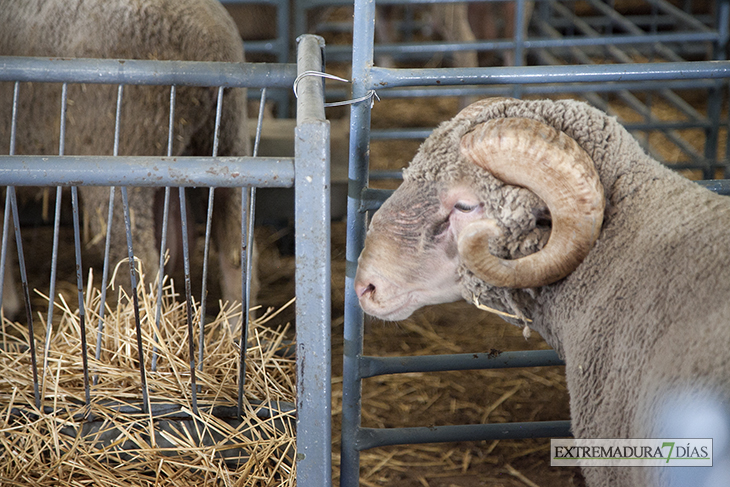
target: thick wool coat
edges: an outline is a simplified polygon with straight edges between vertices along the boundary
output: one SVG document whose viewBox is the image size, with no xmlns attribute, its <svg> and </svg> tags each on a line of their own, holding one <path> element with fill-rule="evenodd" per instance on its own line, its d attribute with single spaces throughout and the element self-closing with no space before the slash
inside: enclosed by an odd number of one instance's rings
<svg viewBox="0 0 730 487">
<path fill-rule="evenodd" d="M 459 155 L 459 139 L 476 124 L 495 118 L 520 117 L 539 120 L 571 136 L 593 159 L 607 198 L 604 222 L 598 241 L 580 266 L 563 280 L 537 289 L 503 289 L 484 283 L 462 266 L 460 273 L 463 295 L 469 301 L 476 295 L 483 304 L 533 320 L 529 324 L 565 359 L 573 432 L 578 438 L 659 438 L 673 426 L 662 422 L 665 405 L 678 399 L 711 400 L 727 408 L 730 401 L 730 198 L 717 195 L 682 177 L 645 154 L 635 139 L 611 116 L 577 101 L 527 101 L 495 99 L 473 106 L 443 125 L 425 142 L 404 175 L 406 180 L 469 184 L 483 195 L 487 216 L 497 219 L 506 236 L 489 242 L 493 254 L 514 258 L 537 251 L 544 245 L 549 230 L 538 227 L 535 216 L 542 210 L 542 202 L 526 189 L 507 186 Z M 637 468 L 587 468 L 583 470 L 590 486 L 666 485 L 665 469 Z M 513 318 L 512 322 L 523 327 L 527 321 Z"/>
</svg>

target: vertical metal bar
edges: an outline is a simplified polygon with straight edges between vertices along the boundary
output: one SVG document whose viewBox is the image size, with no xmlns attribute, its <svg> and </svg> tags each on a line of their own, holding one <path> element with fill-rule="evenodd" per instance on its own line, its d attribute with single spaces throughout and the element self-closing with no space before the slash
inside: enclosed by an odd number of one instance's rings
<svg viewBox="0 0 730 487">
<path fill-rule="evenodd" d="M 359 373 L 359 360 L 362 355 L 363 343 L 363 317 L 354 288 L 354 280 L 358 257 L 364 244 L 366 216 L 360 209 L 362 195 L 368 184 L 369 135 L 371 119 L 370 100 L 351 105 L 350 125 L 347 215 L 346 270 L 345 289 L 342 426 L 341 443 L 341 486 L 355 486 L 359 484 L 359 474 L 360 454 L 356 446 L 361 424 L 361 379 Z M 373 64 L 373 51 L 375 4 L 374 0 L 355 0 L 354 7 L 352 74 L 353 98 L 366 96 L 370 85 L 370 70 Z"/>
<path fill-rule="evenodd" d="M 707 117 L 711 122 L 711 126 L 705 129 L 705 138 L 704 155 L 709 165 L 703 171 L 703 179 L 713 179 L 716 177 L 717 161 L 717 150 L 718 144 L 723 91 L 722 87 L 725 81 L 717 80 L 714 86 L 708 90 Z M 724 50 L 721 52 L 715 44 L 714 49 L 713 57 L 717 60 L 724 58 Z"/>
<path fill-rule="evenodd" d="M 189 363 L 191 378 L 191 396 L 193 413 L 198 414 L 196 377 L 195 366 L 195 356 L 192 301 L 191 279 L 190 272 L 190 255 L 188 241 L 187 213 L 186 208 L 185 188 L 178 188 L 179 194 L 181 221 L 181 228 L 183 249 L 186 297 L 186 307 L 189 354 Z"/>
<path fill-rule="evenodd" d="M 56 293 L 57 269 L 57 263 L 60 227 L 60 219 L 61 199 L 62 187 L 56 187 L 56 206 L 54 214 L 54 230 L 51 269 L 49 289 L 49 305 L 46 323 L 47 324 L 43 355 L 43 378 L 47 370 L 49 352 L 53 321 L 55 297 Z M 65 151 L 65 137 L 67 102 L 67 83 L 62 84 L 62 92 L 59 139 L 59 155 L 64 155 Z"/>
<path fill-rule="evenodd" d="M 289 61 L 290 21 L 290 2 L 287 0 L 280 0 L 277 5 L 277 37 L 280 47 L 278 54 L 278 63 L 285 63 Z M 281 111 L 286 112 L 285 107 L 281 107 Z"/>
<path fill-rule="evenodd" d="M 526 23 L 530 22 L 525 17 L 525 0 L 516 0 L 516 10 L 514 22 L 514 39 L 515 43 L 514 54 L 514 66 L 522 66 L 524 63 L 524 46 L 526 27 Z"/>
<path fill-rule="evenodd" d="M 310 8 L 307 1 L 298 1 L 294 3 L 295 12 L 294 19 L 294 30 L 295 36 L 299 36 L 305 34 L 308 28 L 307 21 L 309 11 L 308 8 Z"/>
<path fill-rule="evenodd" d="M 61 103 L 60 125 L 59 138 L 59 155 L 65 155 L 65 138 L 66 122 L 67 100 L 68 84 L 64 82 L 62 86 Z"/>
<path fill-rule="evenodd" d="M 81 255 L 80 218 L 80 213 L 78 195 L 78 188 L 74 185 L 71 189 L 72 199 L 75 259 L 76 265 L 77 288 L 80 334 L 84 390 L 86 407 L 90 406 L 90 393 L 87 344 L 83 284 L 83 273 Z M 68 86 L 65 82 L 62 86 L 62 97 L 60 121 L 59 155 L 65 155 L 65 138 Z M 55 282 L 51 281 L 51 285 L 55 290 Z M 51 298 L 51 308 L 53 305 L 53 298 Z M 48 326 L 51 327 L 53 323 L 48 322 Z"/>
<path fill-rule="evenodd" d="M 613 35 L 614 31 L 614 22 L 609 17 L 609 21 L 606 26 L 602 31 L 599 27 L 598 29 L 600 31 L 598 34 L 600 36 L 602 34 L 608 36 Z M 603 49 L 604 57 L 609 57 L 611 52 L 611 46 L 605 46 Z M 611 10 L 615 10 L 615 0 L 610 0 L 607 2 Z M 606 105 L 609 101 L 610 97 L 608 93 L 602 95 L 602 97 Z M 573 3 L 574 7 L 572 12 L 573 16 L 577 16 L 575 5 Z M 646 144 L 648 146 L 648 138 Z"/>
<path fill-rule="evenodd" d="M 240 360 L 239 367 L 237 412 L 240 417 L 242 412 L 245 383 L 246 366 L 245 361 L 247 350 L 248 326 L 250 319 L 250 294 L 252 267 L 252 258 L 255 210 L 256 187 L 241 188 L 242 194 L 242 204 L 241 236 L 242 240 L 241 257 L 242 281 L 242 305 L 241 334 L 239 346 L 239 354 Z M 267 89 L 263 87 L 261 94 L 253 152 L 253 156 L 257 157 L 261 137 L 261 133 L 266 100 Z"/>
<path fill-rule="evenodd" d="M 6 196 L 4 210 L 2 236 L 2 242 L 0 245 L 0 310 L 2 310 L 6 267 L 8 244 L 10 232 L 10 195 L 8 191 L 6 191 Z M 4 350 L 8 350 L 6 341 L 7 337 L 5 326 L 4 313 L 0 317 L 0 333 L 2 333 L 2 344 Z"/>
<path fill-rule="evenodd" d="M 724 54 L 730 40 L 730 0 L 719 0 L 716 5 L 717 11 L 718 44 L 717 49 L 721 57 L 717 59 L 725 59 L 726 57 Z"/>
<path fill-rule="evenodd" d="M 206 310 L 207 294 L 207 286 L 208 264 L 213 213 L 215 188 L 210 187 L 208 193 L 206 220 L 206 226 L 204 242 L 204 246 L 203 267 L 201 281 L 200 315 L 199 326 L 198 359 L 198 366 L 201 371 L 203 367 L 204 347 L 204 331 Z M 220 121 L 216 116 L 216 130 Z M 216 157 L 216 149 L 214 148 L 213 156 Z"/>
<path fill-rule="evenodd" d="M 0 310 L 2 309 L 3 303 L 4 287 L 7 257 L 8 244 L 10 231 L 9 222 L 10 212 L 9 201 L 10 203 L 9 193 L 6 192 L 6 203 L 4 209 L 3 227 L 2 236 L 2 242 L 0 245 Z M 15 150 L 17 127 L 17 118 L 20 82 L 14 82 L 13 101 L 11 119 L 11 129 L 9 145 L 9 155 L 15 155 Z M 6 337 L 4 321 L 0 315 L 0 322 L 2 322 L 0 327 L 3 335 L 3 344 L 7 350 L 5 344 Z"/>
<path fill-rule="evenodd" d="M 9 203 L 11 208 L 15 230 L 15 234 L 21 280 L 25 304 L 28 333 L 28 338 L 31 357 L 31 361 L 34 389 L 34 395 L 36 408 L 40 410 L 41 406 L 37 365 L 35 339 L 29 288 L 26 269 L 22 241 L 15 188 L 11 186 L 7 187 Z"/>
<path fill-rule="evenodd" d="M 549 24 L 553 16 L 553 11 L 552 7 L 550 3 L 541 1 L 542 2 L 536 2 L 535 11 L 538 12 L 539 18 L 546 23 Z"/>
<path fill-rule="evenodd" d="M 294 6 L 294 23 L 290 22 L 292 14 L 289 0 L 279 0 L 276 2 L 277 14 L 277 35 L 276 46 L 277 62 L 282 63 L 286 63 L 290 61 L 290 47 L 291 31 L 293 27 L 295 31 L 301 20 L 306 24 L 306 17 L 296 16 L 300 9 L 299 4 L 304 2 L 291 2 Z M 287 90 L 276 90 L 271 94 L 271 98 L 275 103 L 277 109 L 276 114 L 277 118 L 285 118 L 290 117 L 290 95 Z"/>
<path fill-rule="evenodd" d="M 78 195 L 78 188 L 74 185 L 71 189 L 72 199 L 72 205 L 76 270 L 79 319 L 84 390 L 86 407 L 90 406 L 90 392 L 88 362 L 88 357 L 85 316 L 84 296 L 83 289 L 83 274 L 81 254 L 80 219 L 80 213 Z M 62 84 L 62 98 L 60 124 L 59 155 L 65 155 L 65 137 L 67 102 L 67 83 Z M 52 279 L 51 288 L 55 290 L 55 283 Z M 51 308 L 52 310 L 54 297 L 51 297 Z M 49 328 L 53 325 L 49 320 L 48 326 Z M 56 201 L 60 204 L 60 196 Z M 52 315 L 51 309 L 48 314 Z"/>
<path fill-rule="evenodd" d="M 718 81 L 715 88 L 712 89 L 708 102 L 708 118 L 712 121 L 713 129 L 707 136 L 708 137 L 705 148 L 705 155 L 711 161 L 712 165 L 713 179 L 715 175 L 717 156 L 717 150 L 721 112 L 721 108 L 723 103 L 723 88 L 724 82 Z M 730 1 L 726 0 L 720 1 L 716 1 L 718 40 L 713 47 L 713 60 L 725 60 L 730 34 Z M 730 169 L 726 166 L 724 173 L 726 178 L 730 173 Z M 730 135 L 726 136 L 730 141 Z"/>
<path fill-rule="evenodd" d="M 413 5 L 405 4 L 404 7 L 404 20 L 402 29 L 404 42 L 412 42 L 417 25 L 415 21 Z"/>
<path fill-rule="evenodd" d="M 214 201 L 214 188 L 212 186 L 209 190 L 204 247 L 203 266 L 201 282 L 200 314 L 199 327 L 198 360 L 198 366 L 201 371 L 203 366 L 204 346 L 204 331 L 206 310 L 207 294 L 207 285 L 208 265 Z M 215 158 L 218 154 L 220 126 L 221 120 L 224 88 L 222 86 L 218 88 L 212 155 Z"/>
<path fill-rule="evenodd" d="M 166 187 L 164 192 L 163 213 L 163 218 L 161 232 L 160 255 L 158 268 L 156 304 L 155 321 L 155 327 L 153 341 L 154 342 L 150 367 L 153 372 L 157 370 L 158 356 L 158 351 L 157 344 L 159 341 L 159 337 L 157 333 L 161 324 L 163 290 L 163 286 L 165 271 L 165 252 L 167 248 L 167 237 L 169 216 L 170 204 L 170 199 L 171 187 Z"/>
<path fill-rule="evenodd" d="M 111 232 L 113 220 L 115 193 L 115 187 L 111 186 L 109 192 L 106 233 L 104 255 L 104 261 L 102 273 L 102 280 L 99 310 L 99 319 L 97 327 L 97 335 L 95 355 L 96 361 L 100 360 L 101 354 L 103 330 L 104 330 L 105 307 L 107 294 L 107 284 L 109 272 L 110 262 Z M 119 151 L 121 116 L 121 111 L 124 85 L 120 84 L 117 89 L 116 111 L 115 118 L 115 128 L 113 148 L 113 155 L 118 156 Z M 96 373 L 93 378 L 93 385 L 98 384 L 98 376 Z"/>
<path fill-rule="evenodd" d="M 331 284 L 330 269 L 329 124 L 324 117 L 324 80 L 317 77 L 301 78 L 297 103 L 297 125 L 295 133 L 295 206 L 296 296 L 307 299 L 298 299 L 296 304 L 297 416 L 297 485 L 304 487 L 330 486 L 332 482 L 331 451 Z M 323 70 L 322 51 L 325 43 L 321 37 L 303 35 L 299 40 L 297 65 L 298 74 L 308 71 L 319 71 Z"/>
<path fill-rule="evenodd" d="M 253 157 L 257 157 L 261 138 L 262 130 L 263 118 L 265 110 L 265 106 L 267 94 L 267 89 L 265 86 L 261 91 L 259 109 L 258 113 L 256 133 L 254 143 L 253 153 Z"/>
<path fill-rule="evenodd" d="M 613 22 L 609 22 L 606 31 L 603 33 L 606 35 L 612 35 L 613 33 Z M 607 3 L 612 10 L 615 10 L 615 0 L 609 0 Z"/>
<path fill-rule="evenodd" d="M 53 327 L 53 313 L 55 300 L 57 273 L 57 266 L 59 247 L 60 221 L 61 215 L 62 188 L 57 186 L 56 191 L 56 195 L 54 219 L 54 228 L 52 250 L 51 269 L 49 291 L 49 306 L 46 323 L 46 332 L 43 353 L 43 377 L 45 383 L 45 375 L 48 371 L 48 358 Z M 43 386 L 41 390 L 46 390 Z"/>
<path fill-rule="evenodd" d="M 115 195 L 115 187 L 111 186 L 109 192 L 107 219 L 107 225 L 105 242 L 104 259 L 102 274 L 102 281 L 99 309 L 99 320 L 97 326 L 97 335 L 95 355 L 96 361 L 100 360 L 104 327 L 105 311 L 108 285 L 110 262 L 111 230 L 113 219 Z M 98 375 L 95 374 L 93 378 L 93 383 L 95 386 L 98 382 Z"/>
<path fill-rule="evenodd" d="M 136 265 L 134 256 L 131 229 L 131 221 L 129 207 L 128 193 L 126 187 L 121 187 L 122 200 L 127 243 L 130 274 L 131 290 L 135 320 L 135 327 L 138 350 L 138 356 L 143 398 L 143 412 L 147 413 L 150 411 L 149 394 L 146 376 L 140 316 L 139 309 L 139 300 L 137 290 L 137 286 Z"/>
<path fill-rule="evenodd" d="M 248 240 L 247 235 L 248 223 L 247 216 L 248 203 L 250 195 L 246 188 L 241 188 L 241 251 L 240 255 L 242 272 L 242 302 L 239 347 L 239 370 L 237 400 L 237 414 L 240 418 L 243 413 L 243 404 L 245 384 L 246 362 L 248 331 L 248 309 L 249 305 L 246 288 L 247 276 L 243 275 L 248 267 L 247 257 L 248 255 L 247 244 Z"/>
<path fill-rule="evenodd" d="M 165 252 L 167 248 L 167 239 L 171 188 L 166 186 L 164 195 L 162 228 L 161 229 L 160 255 L 158 268 L 155 325 L 153 350 L 151 364 L 151 371 L 157 371 L 158 352 L 156 344 L 158 343 L 159 338 L 157 334 L 161 323 L 162 307 L 163 286 L 165 271 Z M 174 135 L 174 124 L 176 93 L 176 86 L 171 84 L 170 91 L 170 104 L 168 126 L 167 156 L 171 157 L 173 153 Z"/>
<path fill-rule="evenodd" d="M 651 123 L 653 117 L 652 112 L 652 106 L 654 98 L 654 92 L 648 90 L 645 94 L 644 104 L 646 108 L 644 119 L 646 122 Z M 657 23 L 658 14 L 659 14 L 657 6 L 652 3 L 650 11 L 651 18 L 650 33 L 656 34 L 658 30 Z M 653 43 L 650 47 L 650 53 L 648 57 L 648 61 L 653 63 L 656 53 L 655 45 Z M 644 133 L 644 137 L 648 147 L 650 144 L 651 130 L 647 129 Z"/>
<path fill-rule="evenodd" d="M 728 110 L 726 118 L 726 123 L 728 128 L 726 132 L 725 156 L 725 160 L 726 164 L 730 161 L 730 110 Z M 730 166 L 726 165 L 724 171 L 723 177 L 727 179 L 730 175 Z M 726 99 L 730 101 L 730 82 L 726 87 L 726 93 L 727 91 Z"/>
<path fill-rule="evenodd" d="M 514 39 L 512 39 L 515 43 L 514 52 L 514 66 L 522 66 L 524 63 L 524 44 L 526 27 L 525 29 L 525 0 L 512 0 L 516 2 L 514 23 Z M 515 85 L 512 90 L 514 98 L 521 98 L 523 89 L 521 85 Z"/>
<path fill-rule="evenodd" d="M 85 312 L 83 286 L 83 276 L 81 254 L 81 241 L 79 219 L 80 212 L 78 196 L 78 188 L 75 186 L 71 188 L 73 215 L 74 241 L 75 251 L 78 305 L 82 358 L 85 399 L 87 407 L 90 406 L 90 392 L 87 347 L 86 326 L 85 321 L 86 319 Z"/>
<path fill-rule="evenodd" d="M 248 191 L 248 207 L 245 216 L 248 225 L 245 234 L 241 237 L 245 239 L 245 259 L 242 263 L 242 269 L 244 273 L 243 286 L 243 295 L 245 306 L 242 310 L 244 318 L 244 323 L 248 324 L 250 320 L 251 296 L 251 288 L 253 257 L 254 235 L 255 210 L 256 200 L 256 187 L 242 188 L 242 191 Z M 265 86 L 261 91 L 256 133 L 254 143 L 253 156 L 257 158 L 260 145 L 265 107 L 267 96 L 267 89 Z"/>
<path fill-rule="evenodd" d="M 248 200 L 249 204 L 247 213 L 248 225 L 246 236 L 246 250 L 244 290 L 246 303 L 248 304 L 244 310 L 246 323 L 250 321 L 251 296 L 250 296 L 253 261 L 254 231 L 256 196 L 256 187 L 248 187 Z M 256 133 L 254 143 L 253 156 L 257 158 L 260 145 L 267 93 L 267 89 L 265 86 L 261 91 Z"/>
</svg>

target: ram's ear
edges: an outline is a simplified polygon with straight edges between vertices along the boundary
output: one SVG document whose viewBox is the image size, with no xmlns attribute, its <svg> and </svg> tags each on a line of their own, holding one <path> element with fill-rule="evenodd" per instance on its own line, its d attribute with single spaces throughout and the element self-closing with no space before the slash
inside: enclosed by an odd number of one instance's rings
<svg viewBox="0 0 730 487">
<path fill-rule="evenodd" d="M 570 274 L 586 257 L 598 237 L 602 225 L 605 202 L 603 189 L 591 158 L 573 139 L 545 124 L 531 119 L 508 118 L 493 120 L 480 124 L 461 139 L 461 150 L 467 159 L 485 169 L 506 183 L 524 187 L 532 191 L 546 203 L 552 223 L 552 230 L 549 241 L 541 251 L 515 260 L 499 259 L 488 252 L 488 240 L 494 236 L 488 232 L 464 232 L 459 236 L 458 247 L 463 262 L 478 277 L 496 286 L 517 288 L 538 287 L 552 283 Z"/>
</svg>

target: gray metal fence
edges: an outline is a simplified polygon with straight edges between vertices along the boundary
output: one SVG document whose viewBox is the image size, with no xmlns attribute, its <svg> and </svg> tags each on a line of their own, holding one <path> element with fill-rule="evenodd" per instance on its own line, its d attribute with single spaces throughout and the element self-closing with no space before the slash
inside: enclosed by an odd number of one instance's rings
<svg viewBox="0 0 730 487">
<path fill-rule="evenodd" d="M 386 445 L 464 440 L 568 436 L 571 428 L 568 421 L 379 429 L 361 427 L 361 380 L 381 374 L 561 364 L 553 351 L 503 353 L 495 359 L 487 354 L 419 357 L 371 357 L 363 355 L 363 317 L 354 288 L 355 267 L 364 242 L 368 212 L 377 209 L 390 192 L 370 188 L 369 181 L 378 177 L 397 178 L 392 172 L 382 175 L 369 171 L 369 141 L 381 138 L 426 138 L 430 129 L 370 130 L 371 94 L 376 91 L 380 98 L 438 96 L 544 96 L 570 94 L 615 115 L 608 96 L 623 103 L 639 114 L 639 120 L 621 120 L 653 156 L 677 169 L 693 169 L 706 179 L 728 174 L 728 152 L 718 156 L 720 134 L 727 132 L 728 122 L 719 111 L 726 101 L 730 64 L 726 59 L 730 21 L 730 3 L 726 0 L 716 0 L 712 14 L 692 15 L 692 2 L 685 2 L 684 10 L 662 0 L 647 0 L 644 11 L 634 15 L 621 15 L 610 3 L 588 0 L 589 12 L 576 12 L 576 2 L 537 1 L 527 36 L 522 36 L 517 14 L 514 39 L 483 40 L 469 43 L 412 42 L 384 45 L 375 44 L 375 1 L 354 0 L 352 62 L 353 98 L 366 100 L 353 105 L 350 112 L 350 163 L 349 167 L 347 265 L 344 335 L 342 457 L 341 486 L 358 485 L 360 451 Z M 387 68 L 374 65 L 374 55 L 384 53 L 401 56 L 470 50 L 514 50 L 517 66 L 481 68 Z M 649 133 L 661 133 L 682 155 L 671 161 L 664 160 L 649 141 Z M 706 136 L 701 150 L 689 145 L 676 131 L 687 128 L 701 129 Z M 682 90 L 696 90 L 708 100 L 706 114 L 690 105 L 678 93 Z M 660 120 L 651 110 L 659 100 L 682 113 L 682 120 Z M 699 182 L 726 195 L 730 187 L 727 180 Z M 330 49 L 330 58 L 349 52 L 349 47 Z M 312 0 L 317 5 L 338 3 L 331 0 Z M 432 2 L 386 2 L 377 4 L 416 4 Z M 516 0 L 518 13 L 524 9 L 526 1 Z M 533 65 L 519 66 L 524 55 Z"/>
<path fill-rule="evenodd" d="M 257 15 L 252 11 L 242 10 L 239 15 L 247 15 L 251 18 L 273 27 L 272 32 L 265 32 L 263 38 L 245 39 L 246 32 L 240 32 L 243 37 L 247 55 L 263 55 L 267 61 L 271 60 L 277 63 L 287 63 L 295 60 L 290 59 L 292 39 L 290 25 L 291 19 L 290 0 L 221 0 L 223 5 L 232 9 L 239 7 L 252 9 L 264 7 L 271 7 L 275 12 L 273 22 L 264 15 Z M 275 102 L 277 107 L 277 117 L 282 118 L 290 117 L 290 91 L 285 89 L 272 89 L 267 98 Z M 234 14 L 234 20 L 238 21 L 238 17 Z M 242 29 L 241 24 L 238 29 Z"/>
<path fill-rule="evenodd" d="M 253 216 L 250 211 L 257 187 L 294 187 L 296 197 L 295 226 L 296 248 L 296 359 L 297 405 L 268 404 L 266 408 L 296 415 L 297 443 L 297 482 L 303 486 L 322 486 L 331 484 L 330 413 L 330 334 L 329 126 L 324 117 L 322 79 L 315 77 L 297 77 L 307 71 L 323 71 L 323 40 L 315 36 L 303 36 L 298 40 L 297 64 L 232 64 L 174 61 L 146 61 L 90 59 L 64 60 L 0 57 L 0 82 L 14 82 L 13 124 L 9 155 L 0 155 L 0 185 L 7 186 L 0 274 L 5 272 L 8 240 L 15 229 L 26 310 L 25 314 L 33 365 L 35 410 L 52 413 L 52 405 L 39 394 L 38 378 L 40 365 L 35 359 L 39 351 L 34 338 L 34 320 L 24 263 L 20 224 L 14 186 L 58 186 L 57 208 L 60 208 L 61 187 L 72 186 L 75 253 L 82 328 L 84 299 L 77 187 L 87 185 L 122 186 L 130 263 L 134 261 L 126 187 L 157 186 L 180 188 L 181 208 L 185 208 L 185 187 L 200 187 L 213 188 L 237 188 L 242 192 L 241 251 L 242 283 L 248 283 Z M 278 88 L 291 90 L 297 78 L 298 96 L 295 158 L 231 157 L 187 157 L 109 156 L 47 156 L 15 155 L 15 124 L 18 109 L 17 94 L 22 82 L 63 84 L 61 110 L 67 106 L 66 87 L 74 83 L 117 85 L 117 113 L 115 133 L 119 133 L 119 113 L 125 87 L 133 85 L 170 85 L 170 114 L 174 111 L 176 88 L 190 86 L 218 87 L 218 114 L 224 89 L 231 88 Z M 189 264 L 186 259 L 185 272 L 190 357 L 190 393 L 196 409 L 196 364 L 205 360 L 205 352 L 194 354 Z M 241 416 L 244 388 L 247 326 L 241 326 L 238 402 L 222 412 L 234 418 Z M 170 415 L 169 408 L 150 404 L 145 378 L 149 368 L 140 352 L 138 361 L 143 393 L 138 409 L 153 417 Z M 82 350 L 87 406 L 95 393 L 87 362 L 86 346 Z M 135 306 L 137 341 L 141 353 L 139 308 Z M 135 265 L 129 265 L 129 274 L 134 289 L 137 277 Z M 248 309 L 247 286 L 243 285 L 243 309 Z M 52 271 L 50 296 L 55 296 L 56 276 Z M 54 240 L 58 240 L 60 214 L 57 210 Z M 60 133 L 63 141 L 65 114 L 62 110 Z M 172 121 L 169 130 L 169 141 L 174 138 Z M 59 250 L 54 246 L 53 269 Z M 106 283 L 109 263 L 107 258 L 104 274 Z M 201 322 L 201 347 L 204 335 Z M 0 282 L 0 304 L 3 292 Z"/>
</svg>

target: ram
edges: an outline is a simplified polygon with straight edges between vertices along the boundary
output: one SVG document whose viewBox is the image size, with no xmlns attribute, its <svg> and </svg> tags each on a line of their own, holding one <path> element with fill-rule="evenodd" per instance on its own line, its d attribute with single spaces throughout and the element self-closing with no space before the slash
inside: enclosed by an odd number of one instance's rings
<svg viewBox="0 0 730 487">
<path fill-rule="evenodd" d="M 136 0 L 0 0 L 0 56 L 22 56 L 244 62 L 243 46 L 235 24 L 222 6 L 216 0 Z M 113 150 L 116 109 L 117 85 L 68 84 L 64 155 L 111 155 Z M 162 86 L 128 86 L 123 87 L 119 155 L 165 156 L 167 152 L 170 88 Z M 58 155 L 61 109 L 61 85 L 49 83 L 24 83 L 19 85 L 16 154 Z M 176 93 L 172 156 L 213 155 L 214 129 L 218 89 L 212 87 L 178 87 Z M 240 195 L 237 191 L 218 189 L 216 193 L 213 229 L 219 257 L 221 286 L 224 299 L 232 301 L 241 297 L 240 256 Z M 161 220 L 161 188 L 135 188 L 130 195 L 135 254 L 141 258 L 147 277 L 154 277 L 158 269 Z M 249 154 L 245 89 L 226 89 L 223 98 L 218 155 L 242 156 Z M 89 236 L 101 247 L 105 230 L 109 193 L 107 188 L 82 187 L 81 194 Z M 0 83 L 0 152 L 8 155 L 14 83 Z M 121 198 L 116 199 L 111 252 L 112 263 L 127 255 L 121 212 Z M 179 230 L 171 227 L 170 258 L 173 266 L 181 257 Z M 180 227 L 180 217 L 170 219 L 172 227 Z"/>
<path fill-rule="evenodd" d="M 386 320 L 402 320 L 421 306 L 464 299 L 510 314 L 509 322 L 536 330 L 565 360 L 573 434 L 578 438 L 661 438 L 666 426 L 654 421 L 668 397 L 713 399 L 727 406 L 730 398 L 730 252 L 730 200 L 700 187 L 653 160 L 615 119 L 583 103 L 572 101 L 523 101 L 496 97 L 472 104 L 441 126 L 425 141 L 404 174 L 404 182 L 372 217 L 354 282 L 363 311 Z M 584 468 L 590 486 L 665 485 L 662 468 Z"/>
</svg>

